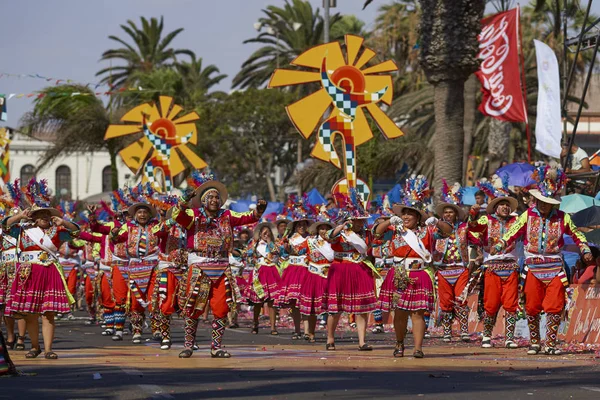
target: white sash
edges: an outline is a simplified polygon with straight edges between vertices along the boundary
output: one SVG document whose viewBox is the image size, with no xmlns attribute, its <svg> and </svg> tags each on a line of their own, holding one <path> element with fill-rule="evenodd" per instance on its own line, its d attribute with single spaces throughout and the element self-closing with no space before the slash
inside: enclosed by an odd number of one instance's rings
<svg viewBox="0 0 600 400">
<path fill-rule="evenodd" d="M 325 257 L 329 262 L 333 262 L 335 253 L 331 247 L 330 243 L 320 238 L 309 238 L 309 247 L 313 247 Z"/>
<path fill-rule="evenodd" d="M 267 249 L 267 243 L 265 242 L 260 242 L 256 248 L 256 251 L 263 257 L 267 257 L 268 254 Z"/>
<path fill-rule="evenodd" d="M 341 235 L 345 238 L 347 242 L 353 246 L 361 255 L 365 255 L 367 251 L 367 245 L 363 239 L 353 231 L 346 232 L 342 231 Z"/>
<path fill-rule="evenodd" d="M 432 261 L 432 257 L 430 252 L 426 249 L 421 239 L 411 230 L 407 229 L 402 232 L 397 232 L 402 235 L 405 241 L 413 251 L 415 251 L 424 261 L 428 263 Z"/>
<path fill-rule="evenodd" d="M 289 241 L 291 244 L 295 246 L 299 246 L 302 242 L 306 240 L 303 236 L 299 234 L 295 234 Z"/>
<path fill-rule="evenodd" d="M 41 228 L 37 227 L 32 227 L 34 228 L 25 229 L 24 232 L 34 243 L 45 251 L 51 256 L 57 260 L 59 259 L 56 253 L 58 250 L 51 240 Z"/>
</svg>

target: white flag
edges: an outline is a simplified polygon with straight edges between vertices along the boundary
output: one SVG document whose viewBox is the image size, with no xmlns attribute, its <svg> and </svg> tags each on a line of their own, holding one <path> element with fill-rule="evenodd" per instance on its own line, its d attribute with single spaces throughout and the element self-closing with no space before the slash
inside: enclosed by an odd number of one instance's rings
<svg viewBox="0 0 600 400">
<path fill-rule="evenodd" d="M 545 44 L 535 39 L 534 42 L 536 50 L 538 85 L 537 115 L 535 131 L 536 141 L 536 150 L 551 157 L 560 158 L 561 146 L 561 109 L 559 70 L 557 59 L 553 50 Z"/>
</svg>

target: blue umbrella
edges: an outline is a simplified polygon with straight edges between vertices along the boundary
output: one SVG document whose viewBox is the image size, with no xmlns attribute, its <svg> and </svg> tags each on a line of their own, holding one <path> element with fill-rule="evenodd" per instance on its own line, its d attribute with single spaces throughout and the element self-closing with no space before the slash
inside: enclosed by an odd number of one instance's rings
<svg viewBox="0 0 600 400">
<path fill-rule="evenodd" d="M 307 193 L 308 203 L 312 206 L 326 204 L 326 200 L 325 199 L 316 188 L 313 188 L 312 190 Z"/>
<path fill-rule="evenodd" d="M 475 193 L 480 190 L 479 189 L 478 187 L 474 186 L 463 187 L 463 192 L 462 203 L 465 205 L 474 205 L 476 202 L 475 197 Z"/>
<path fill-rule="evenodd" d="M 570 194 L 562 197 L 560 207 L 559 209 L 565 212 L 570 213 L 575 213 L 584 209 L 591 207 L 595 205 L 595 201 L 593 197 L 579 194 Z"/>
<path fill-rule="evenodd" d="M 501 179 L 505 179 L 506 176 L 508 176 L 508 186 L 517 186 L 526 187 L 530 185 L 535 183 L 531 176 L 535 168 L 531 164 L 525 163 L 513 163 L 500 168 L 495 172 Z"/>
<path fill-rule="evenodd" d="M 400 184 L 396 184 L 387 194 L 387 195 L 390 205 L 401 202 L 401 198 L 402 188 Z"/>
<path fill-rule="evenodd" d="M 249 200 L 239 200 L 234 203 L 229 204 L 230 211 L 231 210 L 235 212 L 245 212 L 249 210 L 249 206 L 253 203 Z"/>
</svg>

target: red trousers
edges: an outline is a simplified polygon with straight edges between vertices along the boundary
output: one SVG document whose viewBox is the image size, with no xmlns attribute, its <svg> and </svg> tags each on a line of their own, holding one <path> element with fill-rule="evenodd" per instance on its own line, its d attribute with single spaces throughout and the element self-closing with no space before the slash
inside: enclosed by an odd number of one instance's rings
<svg viewBox="0 0 600 400">
<path fill-rule="evenodd" d="M 212 313 L 215 319 L 219 319 L 224 318 L 228 315 L 229 309 L 226 299 L 226 294 L 225 275 L 223 274 L 216 280 L 211 280 L 212 283 L 208 298 L 208 304 L 210 305 Z M 205 311 L 203 310 L 197 310 L 188 318 L 195 319 L 199 319 Z M 187 277 L 186 282 L 181 284 L 186 284 L 186 290 L 189 294 L 190 286 L 190 281 Z M 187 276 L 191 278 L 191 265 L 190 267 L 190 271 Z"/>
<path fill-rule="evenodd" d="M 77 290 L 78 272 L 78 268 L 74 267 L 66 278 L 68 289 L 71 294 L 71 295 L 76 296 Z"/>
<path fill-rule="evenodd" d="M 159 288 L 159 281 L 163 272 L 154 270 L 152 274 L 147 294 L 147 298 L 149 303 L 149 309 L 152 313 L 160 311 L 163 315 L 167 316 L 171 315 L 175 312 L 175 308 L 177 304 L 177 297 L 178 281 L 174 274 L 170 271 L 165 271 L 167 275 L 166 299 L 158 299 L 158 309 L 154 310 L 154 305 L 153 296 L 159 296 L 158 290 Z"/>
<path fill-rule="evenodd" d="M 529 271 L 527 275 L 524 289 L 525 295 L 525 309 L 528 316 L 535 316 L 544 311 L 549 314 L 558 314 L 562 312 L 565 306 L 565 294 L 566 290 L 559 276 L 553 278 L 547 285 L 538 279 Z"/>
<path fill-rule="evenodd" d="M 518 289 L 519 275 L 517 271 L 513 272 L 504 280 L 495 273 L 491 271 L 486 271 L 484 278 L 484 307 L 485 311 L 488 315 L 493 316 L 497 314 L 501 305 L 506 312 L 513 313 L 517 311 L 518 303 Z"/>
<path fill-rule="evenodd" d="M 469 270 L 467 267 L 464 272 L 460 275 L 454 285 L 450 284 L 445 278 L 438 273 L 438 296 L 439 306 L 442 311 L 448 312 L 452 312 L 457 305 L 455 302 L 456 298 L 460 295 L 468 283 L 469 277 Z"/>
<path fill-rule="evenodd" d="M 90 307 L 94 305 L 94 283 L 90 278 L 89 276 L 86 276 L 85 279 L 84 289 L 86 301 L 86 304 Z"/>
<path fill-rule="evenodd" d="M 136 296 L 130 290 L 128 282 L 126 282 L 118 266 L 114 266 L 112 271 L 114 300 L 115 299 L 115 304 L 125 306 L 127 303 L 129 293 L 130 308 L 129 308 L 130 312 L 137 312 L 144 313 L 145 309 L 137 300 Z"/>
<path fill-rule="evenodd" d="M 112 309 L 115 307 L 115 303 L 110 285 L 106 272 L 101 275 L 101 283 L 100 287 L 101 293 L 101 303 L 104 308 L 108 309 Z"/>
</svg>

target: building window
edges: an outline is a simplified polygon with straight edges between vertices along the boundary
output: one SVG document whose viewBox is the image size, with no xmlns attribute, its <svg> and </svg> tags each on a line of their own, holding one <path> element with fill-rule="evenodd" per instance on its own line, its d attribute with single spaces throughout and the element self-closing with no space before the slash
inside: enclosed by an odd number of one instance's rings
<svg viewBox="0 0 600 400">
<path fill-rule="evenodd" d="M 23 186 L 27 185 L 30 180 L 35 176 L 35 168 L 33 165 L 27 164 L 22 167 L 20 171 L 20 184 Z"/>
<path fill-rule="evenodd" d="M 112 190 L 112 171 L 111 166 L 107 166 L 103 168 L 102 173 L 102 192 L 111 192 Z"/>
<path fill-rule="evenodd" d="M 69 167 L 64 165 L 60 166 L 56 169 L 56 196 L 62 198 L 70 198 L 71 193 L 71 171 Z"/>
</svg>

